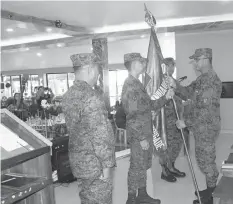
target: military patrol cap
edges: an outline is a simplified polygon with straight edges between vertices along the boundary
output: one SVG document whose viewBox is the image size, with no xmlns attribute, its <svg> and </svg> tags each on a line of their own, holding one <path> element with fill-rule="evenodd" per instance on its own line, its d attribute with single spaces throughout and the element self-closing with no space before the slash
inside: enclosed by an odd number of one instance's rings
<svg viewBox="0 0 233 204">
<path fill-rule="evenodd" d="M 212 49 L 210 48 L 198 48 L 200 49 L 196 49 L 194 54 L 188 58 L 192 59 L 195 59 L 203 55 L 207 58 L 212 58 Z"/>
<path fill-rule="evenodd" d="M 147 59 L 142 57 L 140 53 L 128 53 L 124 55 L 124 64 L 126 64 L 128 62 L 136 61 L 147 62 Z"/>
<path fill-rule="evenodd" d="M 73 67 L 81 67 L 86 65 L 95 64 L 101 63 L 101 62 L 94 53 L 82 53 L 78 54 L 75 54 L 70 56 L 70 58 L 73 64 Z"/>
</svg>

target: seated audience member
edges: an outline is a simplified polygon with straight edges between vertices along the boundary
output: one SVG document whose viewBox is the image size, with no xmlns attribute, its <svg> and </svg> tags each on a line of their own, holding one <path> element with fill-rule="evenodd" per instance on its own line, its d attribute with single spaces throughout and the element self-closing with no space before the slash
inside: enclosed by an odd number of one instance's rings
<svg viewBox="0 0 233 204">
<path fill-rule="evenodd" d="M 116 110 L 120 107 L 120 103 L 117 99 L 115 106 L 115 110 L 118 111 Z"/>
<path fill-rule="evenodd" d="M 52 88 L 45 87 L 44 90 L 44 96 L 48 103 L 51 104 L 52 100 L 54 97 L 54 95 L 51 89 Z"/>
<path fill-rule="evenodd" d="M 28 107 L 24 102 L 22 96 L 21 98 L 21 93 L 15 93 L 14 96 L 14 98 L 9 98 L 9 100 L 7 102 L 7 109 L 14 113 L 14 114 L 25 122 L 28 117 Z"/>
<path fill-rule="evenodd" d="M 49 108 L 48 110 L 51 115 L 56 116 L 57 116 L 61 113 L 62 113 L 61 99 L 59 97 L 55 97 L 55 99 L 53 101 L 54 105 Z"/>
<path fill-rule="evenodd" d="M 51 103 L 52 99 L 53 99 L 54 95 L 51 89 L 49 88 L 45 88 L 42 86 L 41 85 L 38 89 L 36 96 L 37 104 L 40 110 L 42 110 L 43 109 L 41 105 L 41 101 L 43 100 L 47 100 L 48 103 Z"/>
<path fill-rule="evenodd" d="M 118 128 L 120 128 L 125 129 L 126 127 L 126 116 L 124 110 L 122 106 L 122 102 L 121 104 L 119 104 L 118 108 L 117 108 L 115 117 L 116 121 L 115 121 Z"/>
<path fill-rule="evenodd" d="M 29 107 L 29 111 L 31 116 L 34 117 L 37 115 L 38 110 L 38 106 L 37 101 L 35 97 L 32 98 L 32 103 Z"/>
<path fill-rule="evenodd" d="M 7 103 L 6 105 L 7 99 L 6 95 L 5 97 L 4 95 L 1 100 L 1 108 L 6 108 L 6 107 Z"/>
</svg>

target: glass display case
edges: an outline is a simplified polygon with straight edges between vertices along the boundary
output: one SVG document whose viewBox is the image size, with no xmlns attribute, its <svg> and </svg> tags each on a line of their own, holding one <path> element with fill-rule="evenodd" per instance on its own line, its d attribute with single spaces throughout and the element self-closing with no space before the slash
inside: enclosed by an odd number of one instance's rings
<svg viewBox="0 0 233 204">
<path fill-rule="evenodd" d="M 1 154 L 1 204 L 8 204 L 13 203 L 22 204 L 55 204 L 53 182 L 52 178 L 51 155 L 50 156 L 52 143 L 36 131 L 34 130 L 6 109 L 2 109 L 1 112 L 0 135 L 1 143 L 0 142 Z"/>
</svg>

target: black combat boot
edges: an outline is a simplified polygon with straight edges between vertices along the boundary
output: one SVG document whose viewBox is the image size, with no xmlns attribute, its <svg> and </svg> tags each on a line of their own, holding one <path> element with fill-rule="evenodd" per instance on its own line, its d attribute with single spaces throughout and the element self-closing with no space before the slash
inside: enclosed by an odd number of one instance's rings
<svg viewBox="0 0 233 204">
<path fill-rule="evenodd" d="M 147 194 L 146 187 L 142 187 L 144 188 L 139 188 L 138 193 L 138 195 L 136 199 L 136 204 L 159 204 L 162 202 L 158 199 L 154 199 L 152 198 Z"/>
<path fill-rule="evenodd" d="M 187 175 L 183 172 L 182 172 L 175 168 L 174 163 L 173 161 L 172 166 L 173 167 L 169 169 L 169 170 L 173 176 L 181 178 L 186 176 Z"/>
<path fill-rule="evenodd" d="M 126 204 L 136 204 L 136 192 L 135 194 L 133 193 L 129 193 L 128 196 L 128 200 L 127 198 Z"/>
<path fill-rule="evenodd" d="M 212 194 L 215 188 L 216 187 L 206 187 L 208 188 L 202 191 L 199 191 L 200 196 L 201 198 L 202 204 L 213 204 L 213 199 Z M 199 204 L 199 201 L 198 200 L 194 200 L 193 203 L 194 204 Z M 197 193 L 195 190 L 195 194 L 197 197 Z"/>
<path fill-rule="evenodd" d="M 213 204 L 213 197 L 211 196 L 209 197 L 202 197 L 201 199 L 201 203 L 204 204 Z M 197 200 L 199 199 L 195 200 L 194 199 L 193 204 L 200 204 L 199 200 Z"/>
<path fill-rule="evenodd" d="M 162 165 L 163 170 L 161 175 L 161 179 L 162 179 L 168 182 L 176 182 L 177 180 L 171 173 L 169 170 L 166 165 Z"/>
<path fill-rule="evenodd" d="M 202 191 L 199 191 L 200 197 L 204 197 L 207 196 L 212 195 L 213 191 L 214 191 L 215 187 L 206 187 L 208 188 Z M 195 194 L 197 197 L 197 193 L 195 190 Z"/>
</svg>

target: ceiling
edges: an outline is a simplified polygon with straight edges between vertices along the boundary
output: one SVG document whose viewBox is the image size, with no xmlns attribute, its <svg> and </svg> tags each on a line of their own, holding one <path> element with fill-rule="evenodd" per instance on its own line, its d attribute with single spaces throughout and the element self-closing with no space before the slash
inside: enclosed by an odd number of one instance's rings
<svg viewBox="0 0 233 204">
<path fill-rule="evenodd" d="M 32 16 L 53 21 L 58 20 L 66 24 L 79 27 L 80 26 L 85 27 L 91 33 L 101 33 L 118 31 L 133 30 L 147 29 L 148 25 L 144 21 L 144 4 L 145 2 L 147 7 L 156 18 L 158 27 L 174 26 L 188 24 L 193 24 L 203 22 L 209 22 L 233 20 L 233 2 L 229 1 L 145 1 L 147 2 L 141 1 L 1 1 L 1 9 L 24 15 Z M 1 47 L 20 44 L 28 43 L 38 41 L 46 42 L 55 39 L 62 39 L 79 34 L 72 31 L 44 26 L 33 23 L 20 22 L 14 20 L 2 19 L 1 30 Z"/>
<path fill-rule="evenodd" d="M 149 2 L 143 1 L 2 1 L 2 9 L 22 14 L 34 16 L 51 20 L 60 20 L 65 23 L 73 25 L 82 26 L 90 28 L 100 27 L 112 25 L 118 25 L 128 23 L 136 23 L 144 21 L 144 2 L 150 11 L 154 14 L 155 18 L 159 20 L 163 19 L 180 18 L 190 17 L 211 16 L 215 15 L 228 14 L 233 12 L 233 2 L 229 1 L 147 1 Z"/>
</svg>

